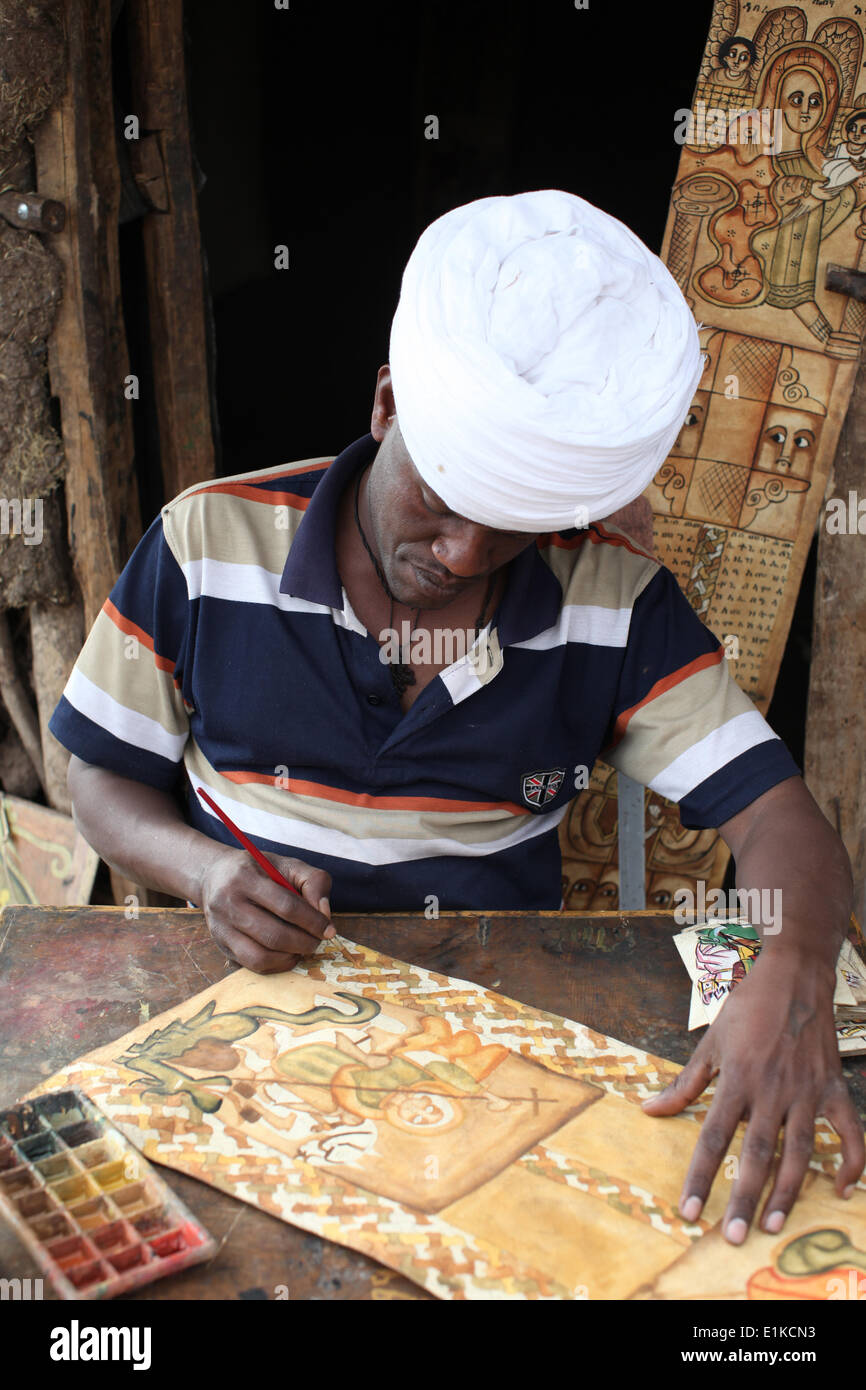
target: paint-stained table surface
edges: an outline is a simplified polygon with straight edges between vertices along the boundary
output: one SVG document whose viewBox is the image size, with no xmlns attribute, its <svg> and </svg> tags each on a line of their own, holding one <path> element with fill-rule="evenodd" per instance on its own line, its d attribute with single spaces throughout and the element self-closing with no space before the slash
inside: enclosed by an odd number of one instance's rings
<svg viewBox="0 0 866 1390">
<path fill-rule="evenodd" d="M 66 1063 L 113 1040 L 221 979 L 231 968 L 209 934 L 201 912 L 188 909 L 141 909 L 136 919 L 128 919 L 123 908 L 89 906 L 76 908 L 6 907 L 0 914 L 0 1106 L 11 1104 Z M 583 1023 L 642 1049 L 684 1064 L 701 1034 L 687 1033 L 689 984 L 671 937 L 679 930 L 670 914 L 648 912 L 591 914 L 455 913 L 432 921 L 409 915 L 336 916 L 339 934 L 384 952 L 478 984 Z M 177 1172 L 162 1170 L 174 1189 L 219 1242 L 212 1261 L 137 1292 L 136 1299 L 272 1299 L 277 1295 L 295 1300 L 428 1299 L 428 1293 L 360 1254 L 312 1236 Z M 866 1118 L 866 1057 L 845 1060 L 844 1070 L 862 1118 Z"/>
</svg>

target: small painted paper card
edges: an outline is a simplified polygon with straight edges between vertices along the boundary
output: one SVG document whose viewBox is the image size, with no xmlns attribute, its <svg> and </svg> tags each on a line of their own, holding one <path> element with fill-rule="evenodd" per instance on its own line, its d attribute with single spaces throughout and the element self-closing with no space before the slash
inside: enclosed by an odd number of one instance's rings
<svg viewBox="0 0 866 1390">
<path fill-rule="evenodd" d="M 733 987 L 749 973 L 761 950 L 761 938 L 755 928 L 737 918 L 691 925 L 675 936 L 673 941 L 692 982 L 688 1027 L 690 1031 L 714 1022 Z M 837 963 L 834 1002 L 838 1045 L 840 1053 L 859 1053 L 866 1050 L 866 970 L 852 945 L 846 940 L 842 945 Z"/>
</svg>

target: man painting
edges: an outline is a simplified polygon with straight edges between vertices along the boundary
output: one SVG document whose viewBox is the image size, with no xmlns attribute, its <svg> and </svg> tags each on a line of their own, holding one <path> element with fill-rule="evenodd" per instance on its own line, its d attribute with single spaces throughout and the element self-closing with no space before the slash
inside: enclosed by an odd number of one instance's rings
<svg viewBox="0 0 866 1390">
<path fill-rule="evenodd" d="M 573 195 L 552 191 L 483 199 L 440 217 L 422 236 L 405 270 L 388 363 L 378 371 L 370 433 L 337 456 L 195 486 L 167 505 L 142 540 L 94 626 L 52 720 L 51 729 L 72 752 L 69 783 L 78 826 L 100 855 L 133 879 L 200 904 L 217 943 L 240 964 L 261 972 L 287 970 L 333 931 L 329 912 L 441 908 L 555 908 L 560 901 L 558 822 L 597 756 L 678 803 L 686 826 L 717 828 L 734 852 L 740 889 L 781 889 L 785 916 L 674 1084 L 645 1106 L 653 1115 L 677 1114 L 720 1074 L 682 1194 L 681 1215 L 696 1221 L 739 1120 L 749 1117 L 740 1167 L 723 1226 L 729 1242 L 744 1241 L 784 1125 L 783 1155 L 760 1219 L 765 1230 L 779 1232 L 807 1171 L 816 1113 L 832 1121 L 844 1145 L 836 1191 L 849 1194 L 864 1165 L 863 1135 L 842 1077 L 833 1024 L 834 965 L 851 909 L 851 871 L 842 845 L 807 791 L 787 750 L 729 676 L 722 646 L 693 613 L 670 573 L 603 520 L 638 497 L 666 458 L 688 412 L 702 369 L 696 324 L 667 268 L 623 224 Z M 195 795 L 200 785 L 297 886 L 299 898 L 269 880 Z M 456 657 L 447 636 L 467 635 Z M 384 654 L 384 633 L 403 636 Z"/>
</svg>

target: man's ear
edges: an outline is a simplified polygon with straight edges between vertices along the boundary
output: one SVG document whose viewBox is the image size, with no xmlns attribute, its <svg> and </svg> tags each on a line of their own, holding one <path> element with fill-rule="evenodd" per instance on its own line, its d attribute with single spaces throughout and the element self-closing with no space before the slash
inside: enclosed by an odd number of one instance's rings
<svg viewBox="0 0 866 1390">
<path fill-rule="evenodd" d="M 396 418 L 396 412 L 389 364 L 384 364 L 378 371 L 370 431 L 376 441 L 381 443 Z"/>
</svg>

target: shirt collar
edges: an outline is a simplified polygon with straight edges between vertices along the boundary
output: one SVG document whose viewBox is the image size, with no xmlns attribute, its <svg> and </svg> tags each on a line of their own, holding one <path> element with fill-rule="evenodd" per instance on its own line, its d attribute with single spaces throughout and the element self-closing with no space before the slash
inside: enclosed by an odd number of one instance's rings
<svg viewBox="0 0 866 1390">
<path fill-rule="evenodd" d="M 557 623 L 563 596 L 561 585 L 539 551 L 538 544 L 534 541 L 511 562 L 506 590 L 499 609 L 497 623 L 500 645 L 504 647 L 528 640 Z"/>
<path fill-rule="evenodd" d="M 340 499 L 349 481 L 374 459 L 379 445 L 372 435 L 367 434 L 343 450 L 324 471 L 307 507 L 290 548 L 279 586 L 280 592 L 342 610 L 344 605 L 343 590 L 336 562 L 336 522 Z M 562 587 L 533 542 L 511 562 L 507 587 L 498 612 L 496 625 L 501 646 L 527 640 L 556 623 L 562 601 Z"/>
<path fill-rule="evenodd" d="M 279 587 L 280 592 L 343 610 L 343 591 L 336 560 L 336 523 L 340 499 L 349 481 L 375 457 L 378 447 L 376 440 L 368 434 L 347 447 L 323 472 L 299 525 L 287 557 Z"/>
</svg>

